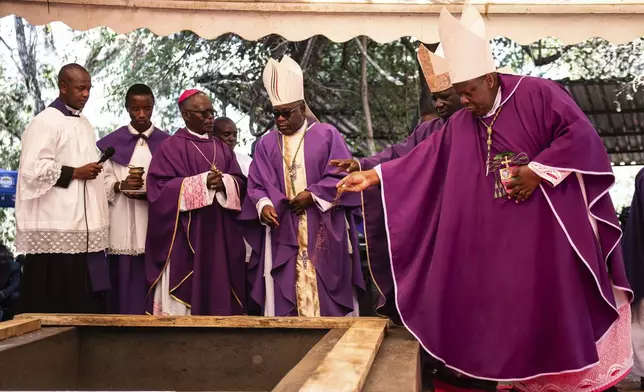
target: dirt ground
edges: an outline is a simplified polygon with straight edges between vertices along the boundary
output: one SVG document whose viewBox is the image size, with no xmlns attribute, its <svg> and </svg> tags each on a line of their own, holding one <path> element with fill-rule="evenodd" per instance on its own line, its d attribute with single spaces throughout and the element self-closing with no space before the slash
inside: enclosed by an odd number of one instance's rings
<svg viewBox="0 0 644 392">
<path fill-rule="evenodd" d="M 630 375 L 623 382 L 618 385 L 618 390 L 626 392 L 627 391 L 640 391 L 640 381 L 638 377 Z"/>
</svg>

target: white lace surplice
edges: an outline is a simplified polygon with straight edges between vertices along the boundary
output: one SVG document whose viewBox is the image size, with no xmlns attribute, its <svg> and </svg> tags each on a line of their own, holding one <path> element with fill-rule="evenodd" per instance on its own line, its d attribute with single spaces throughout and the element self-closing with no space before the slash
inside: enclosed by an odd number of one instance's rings
<svg viewBox="0 0 644 392">
<path fill-rule="evenodd" d="M 110 205 L 110 225 L 108 253 L 118 255 L 137 255 L 145 253 L 145 244 L 148 220 L 148 201 L 128 198 L 122 193 L 115 194 L 114 189 L 114 184 L 125 180 L 129 174 L 129 168 L 109 160 L 104 164 L 105 180 L 105 187 Z M 143 167 L 145 171 L 143 177 L 145 190 L 145 181 L 152 155 L 145 139 L 139 139 L 134 150 L 129 164 L 136 167 Z M 149 138 L 154 129 L 154 125 L 143 134 Z M 139 133 L 128 125 L 129 131 L 134 134 Z"/>
<path fill-rule="evenodd" d="M 86 181 L 72 180 L 67 188 L 54 186 L 60 177 L 62 166 L 79 167 L 99 160 L 99 154 L 95 144 L 96 136 L 93 127 L 81 113 L 80 117 L 66 116 L 57 109 L 49 107 L 34 118 L 23 134 L 16 200 L 16 211 L 17 229 L 15 246 L 18 252 L 28 254 L 51 253 L 61 253 L 72 254 L 102 251 L 107 247 L 109 216 L 102 172 L 95 180 Z"/>
</svg>

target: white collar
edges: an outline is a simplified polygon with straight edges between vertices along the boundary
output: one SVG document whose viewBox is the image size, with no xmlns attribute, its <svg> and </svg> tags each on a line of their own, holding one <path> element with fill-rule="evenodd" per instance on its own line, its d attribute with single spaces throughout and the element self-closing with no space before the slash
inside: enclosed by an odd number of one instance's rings
<svg viewBox="0 0 644 392">
<path fill-rule="evenodd" d="M 188 128 L 185 129 L 189 132 L 188 133 L 201 139 L 209 139 L 210 137 L 210 135 L 206 133 L 207 134 L 200 134 L 192 131 Z"/>
<path fill-rule="evenodd" d="M 67 105 L 65 105 L 66 109 L 73 115 L 76 116 L 80 116 L 81 112 L 81 110 L 75 109 Z"/>
<path fill-rule="evenodd" d="M 282 136 L 283 137 L 287 137 L 289 138 L 298 135 L 302 133 L 307 129 L 308 125 L 308 121 L 306 118 L 303 124 L 297 131 L 290 135 L 285 135 L 280 132 L 280 133 Z"/>
<path fill-rule="evenodd" d="M 150 127 L 150 128 L 142 133 L 145 136 L 149 138 L 154 129 L 154 125 L 152 123 Z M 135 135 L 137 135 L 141 132 L 139 132 L 135 129 L 133 127 L 129 122 L 128 124 L 128 128 L 129 132 Z"/>
<path fill-rule="evenodd" d="M 495 98 L 495 100 L 493 106 L 491 109 L 483 118 L 487 118 L 493 116 L 501 105 L 501 102 L 502 94 L 501 88 L 500 84 Z"/>
<path fill-rule="evenodd" d="M 302 133 L 307 129 L 308 125 L 308 121 L 306 118 L 302 125 L 300 129 L 293 135 L 296 135 Z"/>
</svg>

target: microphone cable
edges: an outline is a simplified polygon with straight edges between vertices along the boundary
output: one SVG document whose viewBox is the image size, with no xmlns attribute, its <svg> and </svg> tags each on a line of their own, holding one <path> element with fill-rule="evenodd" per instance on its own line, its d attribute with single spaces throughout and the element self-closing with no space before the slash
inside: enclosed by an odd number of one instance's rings
<svg viewBox="0 0 644 392">
<path fill-rule="evenodd" d="M 83 197 L 84 217 L 86 229 L 86 255 L 89 255 L 89 229 L 87 211 L 87 181 L 83 179 Z"/>
</svg>

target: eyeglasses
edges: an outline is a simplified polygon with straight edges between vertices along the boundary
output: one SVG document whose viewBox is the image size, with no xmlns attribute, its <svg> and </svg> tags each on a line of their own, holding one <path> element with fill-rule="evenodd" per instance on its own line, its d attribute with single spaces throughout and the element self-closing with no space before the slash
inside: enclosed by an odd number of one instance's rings
<svg viewBox="0 0 644 392">
<path fill-rule="evenodd" d="M 273 115 L 277 120 L 280 116 L 283 117 L 285 119 L 289 119 L 291 115 L 294 111 L 298 109 L 298 106 L 297 106 L 293 108 L 289 110 L 290 109 L 284 110 L 273 110 Z"/>
<path fill-rule="evenodd" d="M 212 109 L 199 110 L 195 110 L 183 109 L 187 112 L 196 113 L 200 114 L 203 118 L 207 118 L 211 116 L 214 117 L 215 117 L 215 111 Z"/>
</svg>

